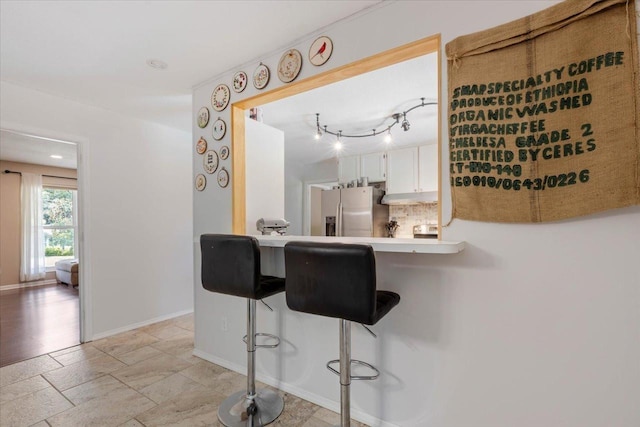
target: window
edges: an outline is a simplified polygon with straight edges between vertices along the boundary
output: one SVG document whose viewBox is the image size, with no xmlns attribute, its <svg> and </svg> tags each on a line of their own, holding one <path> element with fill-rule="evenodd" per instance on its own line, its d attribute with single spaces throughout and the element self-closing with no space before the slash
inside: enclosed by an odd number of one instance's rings
<svg viewBox="0 0 640 427">
<path fill-rule="evenodd" d="M 76 258 L 76 241 L 77 219 L 76 209 L 77 191 L 69 189 L 44 188 L 42 193 L 43 205 L 43 225 L 45 241 L 45 266 L 50 269 L 54 268 L 56 261 Z"/>
</svg>

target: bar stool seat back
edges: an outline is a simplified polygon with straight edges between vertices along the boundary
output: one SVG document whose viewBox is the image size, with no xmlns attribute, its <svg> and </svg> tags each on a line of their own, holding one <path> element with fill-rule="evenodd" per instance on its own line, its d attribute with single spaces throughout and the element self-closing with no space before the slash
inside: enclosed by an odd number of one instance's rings
<svg viewBox="0 0 640 427">
<path fill-rule="evenodd" d="M 400 298 L 396 293 L 376 290 L 376 264 L 373 249 L 367 245 L 307 242 L 288 242 L 285 248 L 286 266 L 286 300 L 290 309 L 303 312 L 353 321 L 368 325 L 374 325 L 399 302 Z"/>
<path fill-rule="evenodd" d="M 202 266 L 201 272 L 203 287 L 209 291 L 247 298 L 256 299 L 262 299 L 275 294 L 284 290 L 284 279 L 270 276 L 262 276 L 260 269 L 260 250 L 256 239 L 250 236 L 206 234 L 201 236 Z"/>
</svg>

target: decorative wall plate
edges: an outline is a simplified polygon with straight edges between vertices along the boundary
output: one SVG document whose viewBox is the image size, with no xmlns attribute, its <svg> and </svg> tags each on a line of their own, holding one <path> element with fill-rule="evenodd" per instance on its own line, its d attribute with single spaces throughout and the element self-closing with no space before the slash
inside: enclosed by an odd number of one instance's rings
<svg viewBox="0 0 640 427">
<path fill-rule="evenodd" d="M 233 78 L 233 89 L 236 93 L 240 93 L 241 92 L 246 88 L 248 81 L 248 77 L 246 73 L 244 71 L 240 71 L 235 74 Z"/>
<path fill-rule="evenodd" d="M 226 123 L 220 118 L 219 118 L 213 123 L 212 134 L 213 134 L 213 138 L 218 141 L 222 139 L 224 136 L 226 132 Z"/>
<path fill-rule="evenodd" d="M 285 83 L 293 82 L 300 72 L 302 64 L 302 57 L 299 51 L 295 49 L 290 49 L 282 55 L 278 65 L 278 76 L 281 81 Z"/>
<path fill-rule="evenodd" d="M 228 158 L 230 151 L 228 146 L 222 146 L 219 151 L 219 155 L 221 160 L 225 160 Z"/>
<path fill-rule="evenodd" d="M 218 173 L 217 178 L 218 185 L 223 188 L 227 187 L 227 186 L 229 182 L 229 174 L 227 170 L 223 167 Z"/>
<path fill-rule="evenodd" d="M 212 94 L 211 99 L 212 106 L 216 111 L 220 111 L 224 110 L 227 106 L 229 102 L 230 98 L 230 90 L 228 86 L 224 84 L 219 84 L 214 90 Z"/>
<path fill-rule="evenodd" d="M 203 166 L 206 173 L 213 174 L 217 170 L 219 161 L 218 154 L 213 150 L 208 150 L 204 155 Z"/>
<path fill-rule="evenodd" d="M 254 72 L 253 77 L 253 84 L 256 89 L 260 90 L 266 87 L 269 81 L 270 77 L 270 71 L 268 67 L 261 63 Z"/>
<path fill-rule="evenodd" d="M 207 141 L 202 137 L 200 137 L 196 144 L 196 152 L 199 154 L 204 154 L 207 149 L 207 145 L 208 147 Z"/>
<path fill-rule="evenodd" d="M 322 65 L 327 62 L 330 57 L 332 53 L 333 48 L 333 44 L 330 38 L 325 36 L 321 36 L 314 41 L 311 45 L 309 51 L 309 60 L 313 65 L 318 66 Z"/>
<path fill-rule="evenodd" d="M 198 174 L 195 179 L 195 187 L 197 191 L 202 191 L 205 189 L 206 185 L 206 177 L 202 174 Z"/>
<path fill-rule="evenodd" d="M 207 125 L 209 121 L 209 112 L 208 108 L 204 107 L 203 107 L 199 110 L 198 114 L 197 121 L 199 127 L 204 129 Z"/>
</svg>

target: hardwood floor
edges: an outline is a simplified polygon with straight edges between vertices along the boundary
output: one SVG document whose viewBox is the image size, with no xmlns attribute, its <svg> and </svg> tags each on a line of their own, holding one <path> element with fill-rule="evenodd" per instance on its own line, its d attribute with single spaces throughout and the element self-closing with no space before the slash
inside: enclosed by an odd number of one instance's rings
<svg viewBox="0 0 640 427">
<path fill-rule="evenodd" d="M 4 366 L 44 354 L 79 344 L 79 300 L 78 289 L 69 288 L 65 285 L 47 285 L 43 286 L 10 290 L 0 292 L 0 366 Z"/>
</svg>

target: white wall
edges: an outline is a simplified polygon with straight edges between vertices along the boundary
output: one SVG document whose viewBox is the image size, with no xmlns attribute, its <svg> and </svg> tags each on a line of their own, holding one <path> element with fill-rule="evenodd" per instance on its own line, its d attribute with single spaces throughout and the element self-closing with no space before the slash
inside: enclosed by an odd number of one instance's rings
<svg viewBox="0 0 640 427">
<path fill-rule="evenodd" d="M 256 221 L 261 218 L 284 218 L 285 214 L 284 175 L 284 149 L 285 141 L 283 132 L 265 124 L 254 120 L 246 120 L 245 129 L 245 143 L 246 153 L 245 158 L 246 176 L 245 174 L 247 199 L 246 208 L 246 233 L 254 235 L 262 234 L 256 228 Z"/>
<path fill-rule="evenodd" d="M 438 256 L 379 254 L 379 288 L 395 290 L 403 296 L 400 305 L 376 326 L 380 339 L 374 343 L 359 332 L 354 333 L 354 355 L 380 365 L 384 376 L 376 383 L 358 383 L 353 387 L 352 402 L 361 417 L 371 416 L 396 425 L 428 427 L 593 426 L 636 427 L 640 421 L 640 206 L 555 223 L 526 225 L 481 223 L 456 220 L 442 231 L 445 240 L 466 240 L 467 248 L 460 255 Z M 323 30 L 334 41 L 334 55 L 324 68 L 303 67 L 301 78 L 440 32 L 443 45 L 455 37 L 514 20 L 554 4 L 550 1 L 431 1 L 388 3 Z M 283 378 L 281 386 L 290 390 L 310 390 L 311 396 L 330 405 L 338 400 L 338 382 L 316 360 L 337 352 L 337 324 L 288 312 L 281 296 L 272 297 L 277 313 L 259 312 L 264 331 L 277 331 L 287 340 L 277 354 L 265 350 L 259 354 L 259 373 L 266 378 Z M 196 350 L 228 365 L 243 366 L 245 356 L 242 346 L 236 344 L 243 331 L 242 303 L 231 298 L 202 292 L 196 273 Z M 231 231 L 229 191 L 212 201 L 196 201 L 195 231 L 206 230 L 211 223 L 217 230 Z M 232 80 L 229 73 L 194 91 L 194 109 L 206 104 L 215 84 Z M 274 71 L 280 52 L 237 67 L 251 73 L 260 60 Z M 443 168 L 445 224 L 451 211 L 447 167 Z M 284 48 L 296 47 L 304 54 L 316 34 Z M 219 319 L 228 316 L 232 320 L 229 332 L 220 333 Z M 442 106 L 446 105 L 446 61 L 443 61 Z M 446 119 L 443 114 L 443 145 L 447 148 Z M 273 78 L 268 90 L 282 85 Z M 445 147 L 442 162 L 449 164 Z M 255 94 L 249 87 L 243 97 Z M 196 251 L 196 271 L 199 267 L 199 255 Z"/>
<path fill-rule="evenodd" d="M 86 284 L 92 310 L 89 321 L 91 336 L 101 336 L 142 323 L 192 310 L 193 304 L 192 244 L 192 180 L 190 163 L 191 145 L 189 133 L 107 111 L 11 84 L 2 81 L 0 94 L 1 112 L 0 127 L 48 137 L 70 140 L 81 144 L 80 176 L 81 202 L 84 209 L 85 253 L 81 268 L 85 269 Z"/>
</svg>

